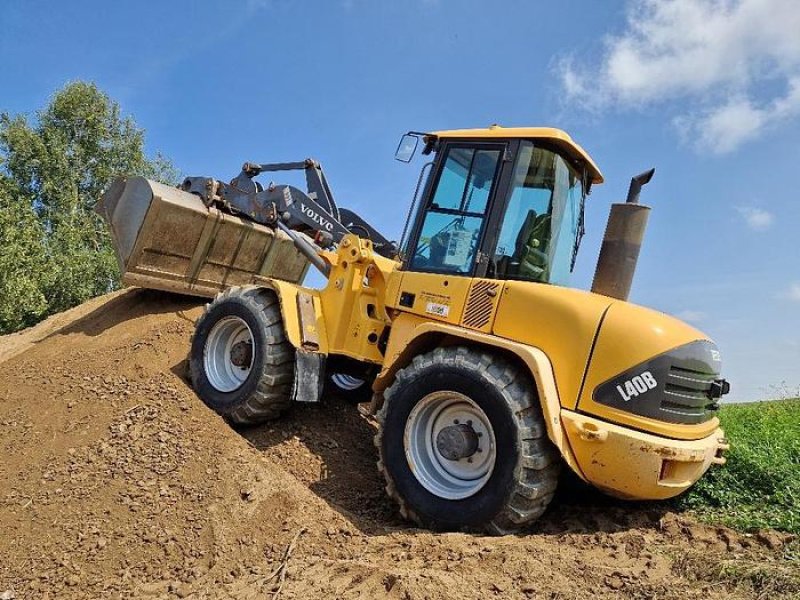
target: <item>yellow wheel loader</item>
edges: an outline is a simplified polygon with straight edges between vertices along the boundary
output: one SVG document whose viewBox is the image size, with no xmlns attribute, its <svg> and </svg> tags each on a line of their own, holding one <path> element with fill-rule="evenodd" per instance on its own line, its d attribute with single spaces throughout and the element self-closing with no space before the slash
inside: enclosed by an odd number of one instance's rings
<svg viewBox="0 0 800 600">
<path fill-rule="evenodd" d="M 398 245 L 386 239 L 361 217 L 336 205 L 320 164 L 313 160 L 272 164 L 247 163 L 230 184 L 206 177 L 189 177 L 176 189 L 136 177 L 115 181 L 97 206 L 109 223 L 126 283 L 215 298 L 197 323 L 190 350 L 191 380 L 202 401 L 234 424 L 251 424 L 278 417 L 295 402 L 318 402 L 330 390 L 361 401 L 360 410 L 377 418 L 378 466 L 402 514 L 423 527 L 508 533 L 524 528 L 541 515 L 552 498 L 564 465 L 585 481 L 614 496 L 631 499 L 664 499 L 682 493 L 715 464 L 722 464 L 727 445 L 715 413 L 729 386 L 720 376 L 720 351 L 703 333 L 669 316 L 626 302 L 650 209 L 637 201 L 652 171 L 633 178 L 626 203 L 613 204 L 591 293 L 566 287 L 584 230 L 584 201 L 603 176 L 589 155 L 565 133 L 555 128 L 486 128 L 405 134 L 395 157 L 408 163 L 421 142 L 423 155 L 431 158 L 422 167 L 403 236 Z M 304 170 L 308 189 L 259 181 L 258 176 L 289 170 Z M 299 285 L 311 265 L 328 279 L 323 290 Z"/>
</svg>

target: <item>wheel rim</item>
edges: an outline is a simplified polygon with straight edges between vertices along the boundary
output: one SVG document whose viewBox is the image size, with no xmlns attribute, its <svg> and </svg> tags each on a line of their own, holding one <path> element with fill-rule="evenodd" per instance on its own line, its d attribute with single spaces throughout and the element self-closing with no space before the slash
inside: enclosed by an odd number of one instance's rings
<svg viewBox="0 0 800 600">
<path fill-rule="evenodd" d="M 208 336 L 204 350 L 204 364 L 206 376 L 209 382 L 216 390 L 226 393 L 234 391 L 242 386 L 250 374 L 253 362 L 253 336 L 249 326 L 242 318 L 230 316 L 222 319 L 213 326 Z"/>
<path fill-rule="evenodd" d="M 405 454 L 411 471 L 424 488 L 438 497 L 453 500 L 470 497 L 482 489 L 492 474 L 496 460 L 496 448 L 494 432 L 488 417 L 476 403 L 465 395 L 451 391 L 439 391 L 427 395 L 418 402 L 407 419 L 404 436 Z"/>
<path fill-rule="evenodd" d="M 336 373 L 331 375 L 331 379 L 336 386 L 345 391 L 353 391 L 364 385 L 365 380 L 342 373 Z"/>
</svg>

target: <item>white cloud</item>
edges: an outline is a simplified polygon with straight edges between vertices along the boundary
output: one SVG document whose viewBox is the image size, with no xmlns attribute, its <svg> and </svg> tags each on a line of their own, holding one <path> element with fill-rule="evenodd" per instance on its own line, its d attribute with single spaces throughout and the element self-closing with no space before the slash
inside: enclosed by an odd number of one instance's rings
<svg viewBox="0 0 800 600">
<path fill-rule="evenodd" d="M 795 282 L 790 285 L 789 290 L 787 295 L 790 300 L 796 301 L 800 302 L 800 282 Z"/>
<path fill-rule="evenodd" d="M 557 67 L 566 96 L 592 110 L 616 106 L 640 106 L 687 98 L 696 102 L 696 108 L 673 120 L 685 137 L 704 150 L 720 153 L 732 151 L 743 143 L 755 139 L 766 130 L 800 114 L 800 3 L 796 0 L 630 0 L 625 30 L 619 35 L 608 37 L 599 65 L 576 66 L 573 58 L 561 59 Z"/>
<path fill-rule="evenodd" d="M 691 323 L 698 323 L 704 320 L 708 316 L 704 312 L 696 310 L 691 310 L 687 309 L 679 312 L 675 315 L 678 319 Z"/>
<path fill-rule="evenodd" d="M 755 106 L 749 98 L 741 96 L 732 97 L 724 103 L 707 110 L 703 114 L 677 117 L 674 121 L 685 138 L 692 136 L 697 147 L 719 155 L 732 151 L 744 143 L 755 139 L 767 129 L 800 114 L 800 76 L 789 80 L 789 90 L 786 95 L 775 99 L 765 105 Z"/>
<path fill-rule="evenodd" d="M 770 227 L 774 220 L 774 215 L 771 213 L 763 209 L 752 207 L 745 207 L 741 206 L 736 208 L 739 213 L 744 219 L 748 227 L 755 231 L 764 231 Z"/>
</svg>

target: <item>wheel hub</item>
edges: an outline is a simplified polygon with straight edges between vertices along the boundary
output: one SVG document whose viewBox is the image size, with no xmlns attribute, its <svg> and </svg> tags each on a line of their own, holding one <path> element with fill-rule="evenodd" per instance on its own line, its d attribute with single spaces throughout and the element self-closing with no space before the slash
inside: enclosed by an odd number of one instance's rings
<svg viewBox="0 0 800 600">
<path fill-rule="evenodd" d="M 497 453 L 494 433 L 490 419 L 475 401 L 460 392 L 442 390 L 425 395 L 415 406 L 407 418 L 404 435 L 404 448 L 408 465 L 419 483 L 430 492 L 441 498 L 456 500 L 469 497 L 480 491 L 489 480 L 494 469 Z"/>
<path fill-rule="evenodd" d="M 236 366 L 240 368 L 247 368 L 251 364 L 252 358 L 252 343 L 244 341 L 239 341 L 232 346 L 231 351 L 231 362 Z"/>
<path fill-rule="evenodd" d="M 241 317 L 231 315 L 221 319 L 212 326 L 205 344 L 203 356 L 205 373 L 211 386 L 222 393 L 229 393 L 241 387 L 250 375 L 253 359 L 253 336 L 249 326 Z"/>
<path fill-rule="evenodd" d="M 440 454 L 447 460 L 456 461 L 470 457 L 476 453 L 479 448 L 479 439 L 477 434 L 471 426 L 466 424 L 454 424 L 443 428 L 438 433 L 436 439 L 436 446 Z"/>
</svg>

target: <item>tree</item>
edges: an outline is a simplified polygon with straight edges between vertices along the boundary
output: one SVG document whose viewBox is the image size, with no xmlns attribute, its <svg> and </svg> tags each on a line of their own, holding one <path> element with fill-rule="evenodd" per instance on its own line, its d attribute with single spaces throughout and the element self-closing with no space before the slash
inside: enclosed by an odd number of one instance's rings
<svg viewBox="0 0 800 600">
<path fill-rule="evenodd" d="M 130 116 L 122 117 L 119 106 L 92 83 L 76 82 L 65 85 L 33 121 L 24 115 L 0 114 L 0 220 L 0 332 L 14 331 L 50 314 L 64 310 L 119 286 L 119 272 L 106 225 L 92 209 L 104 189 L 117 175 L 141 175 L 170 184 L 176 183 L 177 173 L 169 161 L 159 155 L 150 160 L 144 152 L 144 133 Z"/>
<path fill-rule="evenodd" d="M 38 274 L 43 272 L 45 262 L 42 252 L 44 236 L 42 227 L 30 203 L 20 201 L 12 192 L 12 187 L 7 179 L 0 177 L 0 332 L 7 332 L 31 325 L 40 320 L 47 310 L 47 302 L 38 284 Z"/>
</svg>

